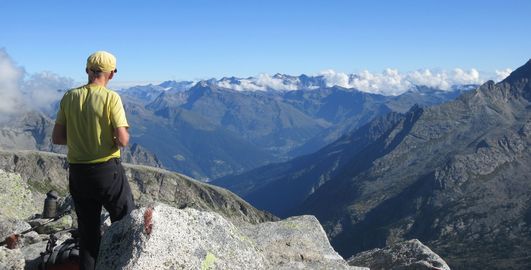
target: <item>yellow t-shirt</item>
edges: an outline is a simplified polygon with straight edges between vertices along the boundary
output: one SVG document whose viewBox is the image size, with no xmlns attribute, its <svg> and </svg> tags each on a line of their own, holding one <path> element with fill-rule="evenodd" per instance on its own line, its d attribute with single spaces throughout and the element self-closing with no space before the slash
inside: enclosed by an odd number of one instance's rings
<svg viewBox="0 0 531 270">
<path fill-rule="evenodd" d="M 112 158 L 120 158 L 120 150 L 115 144 L 113 139 L 114 135 L 114 128 L 129 126 L 127 122 L 124 109 L 119 95 L 115 92 L 101 86 L 91 84 L 69 90 L 62 98 L 55 123 L 66 126 L 68 153 L 67 158 L 70 163 L 94 163 L 105 162 Z"/>
</svg>

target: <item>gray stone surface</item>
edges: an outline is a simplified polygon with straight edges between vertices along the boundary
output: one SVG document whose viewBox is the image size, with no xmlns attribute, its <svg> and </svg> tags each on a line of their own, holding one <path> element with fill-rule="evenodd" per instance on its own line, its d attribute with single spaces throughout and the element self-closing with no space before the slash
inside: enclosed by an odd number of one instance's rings
<svg viewBox="0 0 531 270">
<path fill-rule="evenodd" d="M 268 262 L 271 269 L 299 269 L 303 268 L 314 269 L 353 269 L 348 267 L 343 259 L 331 246 L 323 229 L 317 219 L 313 216 L 299 216 L 276 222 L 268 222 L 255 225 L 242 226 L 242 230 L 256 246 L 258 250 L 262 253 Z"/>
<path fill-rule="evenodd" d="M 24 182 L 19 174 L 9 173 L 1 169 L 0 170 L 0 194 L 3 194 L 0 197 L 0 215 L 1 215 L 7 218 L 20 219 L 24 219 L 29 217 L 34 214 L 36 210 L 34 206 L 32 193 L 25 181 Z"/>
<path fill-rule="evenodd" d="M 24 257 L 21 252 L 20 249 L 13 249 L 15 250 L 8 249 L 2 246 L 0 246 L 0 269 L 5 270 L 23 270 L 25 265 Z"/>
<path fill-rule="evenodd" d="M 243 234 L 239 233 L 235 226 L 217 214 L 198 211 L 190 208 L 181 210 L 162 205 L 156 205 L 153 212 L 153 230 L 149 236 L 144 232 L 144 214 L 145 208 L 134 210 L 132 214 L 116 224 L 112 225 L 104 236 L 102 241 L 98 264 L 96 268 L 100 270 L 109 269 L 139 270 L 156 269 L 224 269 L 265 269 L 265 260 Z"/>
<path fill-rule="evenodd" d="M 149 235 L 145 229 L 145 207 L 134 211 L 131 215 L 112 225 L 103 237 L 97 269 L 133 269 L 137 270 L 150 269 L 304 269 L 359 269 L 350 266 L 332 249 L 321 226 L 314 217 L 304 216 L 277 222 L 269 222 L 256 225 L 240 223 L 240 228 L 216 213 L 199 211 L 192 208 L 178 209 L 162 204 L 156 204 L 152 216 L 152 230 Z"/>
<path fill-rule="evenodd" d="M 442 258 L 426 246 L 416 239 L 397 243 L 383 249 L 375 249 L 359 253 L 349 259 L 348 263 L 352 265 L 356 265 L 368 267 L 372 270 L 433 270 L 437 269 L 444 270 L 450 270 L 450 268 Z"/>
<path fill-rule="evenodd" d="M 0 215 L 0 241 L 4 240 L 5 238 L 6 237 L 14 233 L 19 233 L 28 229 L 31 227 L 27 222 L 20 220 L 7 218 L 3 216 Z"/>
</svg>

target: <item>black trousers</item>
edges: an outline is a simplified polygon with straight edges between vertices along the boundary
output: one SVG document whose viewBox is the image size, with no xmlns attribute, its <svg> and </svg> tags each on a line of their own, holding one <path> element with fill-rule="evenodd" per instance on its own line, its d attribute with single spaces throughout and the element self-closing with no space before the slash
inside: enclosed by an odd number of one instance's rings
<svg viewBox="0 0 531 270">
<path fill-rule="evenodd" d="M 119 220 L 131 212 L 134 208 L 134 203 L 131 190 L 121 163 L 119 159 L 112 159 L 106 162 L 95 164 L 70 164 L 69 181 L 69 189 L 74 201 L 76 213 L 78 218 L 78 228 L 80 235 L 80 263 L 81 269 L 94 270 L 98 254 L 101 240 L 101 227 L 100 218 L 102 206 L 108 211 L 112 222 Z"/>
</svg>

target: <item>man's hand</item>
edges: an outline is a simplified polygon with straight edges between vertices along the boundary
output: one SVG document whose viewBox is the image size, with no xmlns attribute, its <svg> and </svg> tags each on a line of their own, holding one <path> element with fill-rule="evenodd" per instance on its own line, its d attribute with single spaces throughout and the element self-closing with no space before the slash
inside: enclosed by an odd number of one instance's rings
<svg viewBox="0 0 531 270">
<path fill-rule="evenodd" d="M 55 144 L 62 145 L 66 145 L 67 143 L 67 137 L 66 126 L 59 124 L 56 123 L 53 129 L 52 136 L 52 143 Z"/>
<path fill-rule="evenodd" d="M 115 141 L 116 146 L 121 147 L 126 147 L 129 141 L 129 137 L 130 137 L 128 132 L 127 127 L 119 127 L 114 129 Z"/>
</svg>

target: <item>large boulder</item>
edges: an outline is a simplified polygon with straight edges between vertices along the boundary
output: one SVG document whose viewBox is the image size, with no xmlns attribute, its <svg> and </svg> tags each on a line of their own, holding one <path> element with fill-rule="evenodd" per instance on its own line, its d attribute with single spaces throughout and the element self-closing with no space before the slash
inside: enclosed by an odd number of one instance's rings
<svg viewBox="0 0 531 270">
<path fill-rule="evenodd" d="M 382 249 L 375 249 L 359 253 L 348 260 L 349 265 L 358 265 L 368 267 L 372 270 L 432 270 L 436 269 L 441 270 L 450 270 L 450 268 L 442 258 L 426 246 L 416 239 L 397 243 Z"/>
<path fill-rule="evenodd" d="M 146 212 L 146 208 L 136 210 L 119 222 L 111 226 L 105 234 L 102 240 L 97 269 L 139 269 L 196 269 L 203 265 L 214 265 L 219 269 L 226 269 L 232 264 L 236 264 L 248 269 L 256 269 L 263 268 L 264 263 L 263 259 L 253 247 L 250 242 L 246 242 L 244 235 L 238 233 L 236 228 L 229 222 L 217 214 L 200 212 L 192 209 L 179 210 L 168 206 L 158 205 L 153 209 L 151 219 Z M 146 224 L 153 224 L 150 234 L 146 231 Z"/>
<path fill-rule="evenodd" d="M 36 211 L 33 200 L 33 195 L 26 182 L 22 180 L 21 176 L 18 174 L 5 172 L 4 170 L 0 169 L 0 205 L 2 206 L 0 209 L 0 215 L 6 218 L 17 219 L 26 219 L 33 215 Z"/>
<path fill-rule="evenodd" d="M 179 209 L 162 204 L 158 204 L 152 208 L 137 209 L 120 221 L 113 224 L 103 236 L 96 269 L 133 269 L 137 270 L 150 269 L 289 269 L 300 268 L 323 269 L 357 269 L 348 265 L 331 247 L 322 228 L 314 217 L 299 217 L 277 222 L 270 222 L 254 225 L 239 222 L 233 223 L 216 213 L 196 210 L 191 208 Z"/>
<path fill-rule="evenodd" d="M 317 219 L 313 216 L 306 215 L 293 217 L 277 222 L 268 222 L 255 225 L 241 226 L 242 231 L 249 237 L 260 252 L 267 260 L 271 269 L 300 269 L 304 268 L 313 269 L 357 269 L 354 267 L 347 267 L 344 260 L 332 247 L 329 242 L 325 232 Z"/>
</svg>

